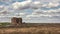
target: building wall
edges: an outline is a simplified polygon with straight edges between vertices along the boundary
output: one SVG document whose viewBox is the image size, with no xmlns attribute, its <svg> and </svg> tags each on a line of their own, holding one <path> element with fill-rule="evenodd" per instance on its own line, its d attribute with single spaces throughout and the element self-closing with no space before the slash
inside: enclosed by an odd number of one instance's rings
<svg viewBox="0 0 60 34">
<path fill-rule="evenodd" d="M 12 25 L 21 25 L 22 23 L 22 18 L 19 18 L 13 17 L 11 20 Z"/>
</svg>

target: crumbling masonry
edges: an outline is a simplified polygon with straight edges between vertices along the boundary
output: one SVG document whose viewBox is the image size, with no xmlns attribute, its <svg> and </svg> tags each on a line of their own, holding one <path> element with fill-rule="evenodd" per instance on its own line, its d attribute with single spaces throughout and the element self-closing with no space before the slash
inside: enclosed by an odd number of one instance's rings
<svg viewBox="0 0 60 34">
<path fill-rule="evenodd" d="M 13 17 L 11 20 L 12 25 L 21 25 L 22 23 L 22 18 Z"/>
</svg>

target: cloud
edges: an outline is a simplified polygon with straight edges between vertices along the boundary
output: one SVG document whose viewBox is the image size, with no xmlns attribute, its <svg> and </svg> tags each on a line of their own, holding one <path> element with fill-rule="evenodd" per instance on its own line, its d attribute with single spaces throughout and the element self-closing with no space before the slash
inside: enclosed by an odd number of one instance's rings
<svg viewBox="0 0 60 34">
<path fill-rule="evenodd" d="M 32 13 L 32 14 L 25 16 L 28 18 L 39 18 L 44 17 L 49 18 L 47 17 L 52 18 L 55 16 L 59 17 L 60 15 L 60 14 L 57 13 L 60 13 L 60 11 L 58 9 L 54 10 L 53 9 L 51 10 L 46 10 L 36 9 L 38 10 L 34 10 Z"/>
<path fill-rule="evenodd" d="M 3 8 L 5 6 L 1 5 L 0 4 L 0 8 Z"/>
<path fill-rule="evenodd" d="M 1 17 L 5 17 L 9 15 L 9 16 L 13 13 L 13 9 L 12 11 L 9 6 L 1 5 L 0 6 L 0 15 Z"/>
<path fill-rule="evenodd" d="M 24 1 L 22 2 L 16 2 L 12 4 L 12 7 L 15 9 L 20 9 L 18 10 L 25 9 L 29 8 L 31 1 Z"/>
<path fill-rule="evenodd" d="M 60 0 L 33 0 L 36 1 L 47 2 L 59 2 Z"/>
<path fill-rule="evenodd" d="M 47 4 L 45 4 L 39 1 L 34 1 L 34 2 L 29 0 L 28 1 L 18 2 L 13 3 L 12 5 L 13 9 L 19 9 L 19 10 L 23 9 L 21 10 L 30 8 L 33 9 L 38 9 L 42 7 L 51 8 L 60 6 L 59 5 L 59 3 L 50 2 Z"/>
<path fill-rule="evenodd" d="M 3 11 L 4 7 L 3 5 L 2 5 L 0 5 L 0 13 L 2 9 Z"/>
<path fill-rule="evenodd" d="M 26 20 L 27 22 L 30 21 L 33 22 L 33 21 L 36 21 L 36 22 L 43 22 L 44 21 L 44 22 L 47 22 L 48 21 L 48 22 L 53 22 L 55 20 L 56 21 L 56 20 L 59 20 L 59 17 L 60 17 L 60 9 L 59 8 L 60 8 L 60 3 L 56 0 L 57 2 L 55 2 L 55 0 L 47 0 L 45 1 L 45 0 L 26 0 L 21 2 L 16 0 L 5 0 L 5 1 L 1 0 L 2 2 L 5 3 L 5 2 L 8 3 L 9 5 L 5 5 L 5 4 L 4 5 L 0 5 L 0 17 L 5 17 L 6 19 L 8 16 L 9 18 L 14 17 L 14 16 L 17 17 L 18 13 L 17 13 L 19 11 L 20 16 L 24 19 L 24 22 Z M 55 8 L 57 8 L 56 10 Z M 29 9 L 31 9 L 31 11 Z M 45 18 L 46 20 L 44 20 Z M 15 1 L 13 2 L 13 1 Z M 25 9 L 27 9 L 25 10 Z M 26 12 L 24 13 L 24 12 Z M 27 14 L 27 13 L 29 13 Z M 10 3 L 10 4 L 9 3 Z M 32 9 L 33 9 L 33 10 Z M 41 21 L 40 21 L 41 20 Z"/>
<path fill-rule="evenodd" d="M 1 1 L 3 2 L 8 1 L 12 1 L 10 0 L 0 0 Z"/>
<path fill-rule="evenodd" d="M 31 8 L 34 9 L 38 9 L 42 7 L 42 4 L 38 1 L 34 1 L 33 3 L 32 1 Z"/>
<path fill-rule="evenodd" d="M 48 2 L 47 4 L 43 3 L 40 1 L 33 1 L 27 0 L 29 1 L 17 2 L 13 3 L 12 5 L 13 9 L 23 10 L 26 9 L 30 8 L 33 9 L 39 9 L 40 8 L 41 10 L 42 6 L 44 8 L 58 8 L 56 7 L 60 6 L 60 3 L 58 2 Z"/>
<path fill-rule="evenodd" d="M 26 13 L 15 13 L 16 16 L 22 16 L 26 15 Z"/>
<path fill-rule="evenodd" d="M 38 1 L 33 1 L 35 2 L 31 1 L 25 1 L 21 2 L 16 2 L 12 4 L 13 9 L 19 9 L 19 10 L 23 9 L 21 10 L 30 8 L 33 9 L 37 9 L 41 7 L 43 5 Z"/>
<path fill-rule="evenodd" d="M 57 3 L 49 2 L 47 6 L 47 7 L 51 8 L 60 6 L 59 5 L 59 3 Z"/>
</svg>

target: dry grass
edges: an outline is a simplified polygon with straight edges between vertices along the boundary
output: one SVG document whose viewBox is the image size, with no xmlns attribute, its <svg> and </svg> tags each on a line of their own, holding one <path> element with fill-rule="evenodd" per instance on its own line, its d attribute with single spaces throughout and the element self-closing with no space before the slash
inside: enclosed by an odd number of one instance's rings
<svg viewBox="0 0 60 34">
<path fill-rule="evenodd" d="M 31 27 L 27 27 L 15 28 L 0 28 L 0 34 L 60 34 L 60 27 L 57 27 L 60 25 L 57 26 L 53 25 L 55 26 L 51 25 L 52 26 L 46 25 L 48 26 L 37 26 Z"/>
<path fill-rule="evenodd" d="M 48 28 L 44 27 L 38 28 L 40 27 L 35 28 L 37 27 L 31 27 L 29 28 L 4 28 L 0 29 L 0 34 L 60 34 L 60 28 L 52 27 Z"/>
</svg>

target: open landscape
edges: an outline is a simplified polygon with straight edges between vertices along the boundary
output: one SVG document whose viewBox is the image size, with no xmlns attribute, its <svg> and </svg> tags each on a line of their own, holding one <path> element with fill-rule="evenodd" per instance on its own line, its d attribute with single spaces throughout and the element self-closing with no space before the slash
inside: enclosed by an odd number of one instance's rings
<svg viewBox="0 0 60 34">
<path fill-rule="evenodd" d="M 19 26 L 9 26 L 7 25 L 0 27 L 0 34 L 60 34 L 60 24 L 58 23 L 53 24 L 55 23 L 24 23 L 26 24 L 22 24 Z M 6 23 L 5 22 L 5 24 L 6 24 Z"/>
<path fill-rule="evenodd" d="M 60 0 L 0 0 L 0 34 L 60 34 Z"/>
</svg>

